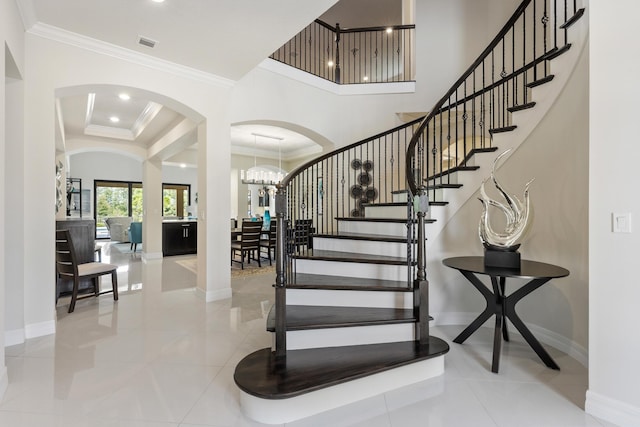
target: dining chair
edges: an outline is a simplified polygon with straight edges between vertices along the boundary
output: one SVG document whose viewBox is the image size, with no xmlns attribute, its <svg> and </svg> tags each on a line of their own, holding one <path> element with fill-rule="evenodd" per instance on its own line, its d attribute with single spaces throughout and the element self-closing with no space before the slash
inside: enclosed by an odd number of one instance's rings
<svg viewBox="0 0 640 427">
<path fill-rule="evenodd" d="M 241 268 L 244 269 L 245 255 L 249 264 L 252 259 L 257 260 L 259 267 L 261 267 L 260 256 L 260 237 L 263 231 L 262 232 L 263 221 L 242 221 L 240 240 L 231 243 L 231 265 L 235 262 L 241 263 Z M 240 255 L 241 261 L 233 259 L 239 251 Z"/>
<path fill-rule="evenodd" d="M 106 293 L 113 292 L 114 301 L 118 301 L 117 269 L 117 265 L 99 262 L 91 262 L 78 264 L 73 242 L 70 233 L 68 229 L 56 230 L 56 266 L 58 274 L 61 278 L 65 278 L 73 280 L 73 284 L 72 295 L 68 313 L 73 312 L 77 300 L 101 295 Z M 100 292 L 99 285 L 99 277 L 110 273 L 112 277 L 112 289 Z M 78 296 L 80 289 L 79 290 L 81 279 L 91 279 L 92 283 L 92 293 Z"/>
<path fill-rule="evenodd" d="M 134 253 L 136 252 L 138 243 L 142 244 L 142 222 L 131 222 L 129 230 L 129 237 L 131 245 L 131 249 L 132 249 Z"/>
<path fill-rule="evenodd" d="M 269 229 L 268 233 L 263 233 L 261 236 L 260 245 L 261 249 L 266 249 L 269 261 L 269 265 L 272 266 L 272 258 L 271 253 L 273 250 L 273 259 L 275 259 L 276 244 L 277 238 L 277 223 L 275 220 L 271 220 L 269 225 Z"/>
</svg>

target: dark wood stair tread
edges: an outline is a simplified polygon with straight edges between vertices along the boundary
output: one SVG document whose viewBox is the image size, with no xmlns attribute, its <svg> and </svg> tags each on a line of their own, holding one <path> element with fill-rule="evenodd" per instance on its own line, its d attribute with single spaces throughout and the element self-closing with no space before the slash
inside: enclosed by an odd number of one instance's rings
<svg viewBox="0 0 640 427">
<path fill-rule="evenodd" d="M 573 25 L 575 23 L 584 15 L 585 9 L 586 8 L 581 8 L 576 11 L 576 13 L 563 24 L 559 27 L 562 29 L 566 29 Z"/>
<path fill-rule="evenodd" d="M 404 224 L 408 223 L 406 218 L 378 218 L 356 217 L 336 217 L 336 221 L 360 222 L 395 223 Z M 436 222 L 436 219 L 425 219 L 425 222 L 432 223 Z M 418 221 L 415 219 L 411 221 L 415 223 Z"/>
<path fill-rule="evenodd" d="M 480 167 L 478 166 L 455 166 L 457 167 L 450 168 L 446 170 L 433 175 L 423 180 L 426 182 L 457 172 L 464 171 L 474 171 L 480 169 Z"/>
<path fill-rule="evenodd" d="M 464 185 L 460 184 L 442 183 L 438 184 L 434 184 L 426 186 L 426 190 L 449 189 L 455 189 L 460 188 Z"/>
<path fill-rule="evenodd" d="M 388 265 L 399 265 L 403 266 L 408 264 L 406 258 L 398 257 L 393 257 L 381 255 L 375 255 L 347 252 L 332 251 L 326 250 L 310 249 L 297 254 L 290 255 L 296 259 L 303 259 L 329 261 L 343 262 L 362 263 Z M 415 264 L 413 261 L 411 265 Z"/>
<path fill-rule="evenodd" d="M 286 310 L 286 326 L 288 331 L 293 331 L 317 329 L 396 324 L 414 323 L 416 319 L 412 309 L 401 309 L 366 307 L 317 306 L 287 305 Z M 267 331 L 275 332 L 275 310 L 273 306 L 267 319 Z"/>
<path fill-rule="evenodd" d="M 551 60 L 563 54 L 568 51 L 571 47 L 571 44 L 567 44 L 559 48 L 555 48 L 545 54 L 544 57 L 545 60 Z"/>
<path fill-rule="evenodd" d="M 408 286 L 406 281 L 396 281 L 355 277 L 348 277 L 297 273 L 293 278 L 294 283 L 287 283 L 287 289 L 318 289 L 341 290 L 381 291 L 404 292 L 410 292 L 411 290 Z"/>
<path fill-rule="evenodd" d="M 516 129 L 517 127 L 516 125 L 512 125 L 510 126 L 506 126 L 498 128 L 489 129 L 489 133 L 492 134 L 501 133 L 510 132 Z"/>
<path fill-rule="evenodd" d="M 314 238 L 340 239 L 345 240 L 354 240 L 373 241 L 382 242 L 403 243 L 407 243 L 407 238 L 403 237 L 375 234 L 370 234 L 347 232 L 338 231 L 331 233 L 314 234 Z"/>
<path fill-rule="evenodd" d="M 251 395 L 265 399 L 281 399 L 294 397 L 406 365 L 444 355 L 449 351 L 449 345 L 442 339 L 430 336 L 428 344 L 420 346 L 416 341 L 298 350 L 289 350 L 285 358 L 276 357 L 274 352 L 268 347 L 252 353 L 239 362 L 234 373 L 234 381 L 241 390 Z"/>
<path fill-rule="evenodd" d="M 555 76 L 551 74 L 552 75 L 549 75 L 529 83 L 526 86 L 529 88 L 531 88 L 545 84 L 553 80 Z"/>
<path fill-rule="evenodd" d="M 533 108 L 536 104 L 536 102 L 531 102 L 523 104 L 517 105 L 507 108 L 508 111 L 513 113 L 514 112 L 520 111 Z"/>
</svg>

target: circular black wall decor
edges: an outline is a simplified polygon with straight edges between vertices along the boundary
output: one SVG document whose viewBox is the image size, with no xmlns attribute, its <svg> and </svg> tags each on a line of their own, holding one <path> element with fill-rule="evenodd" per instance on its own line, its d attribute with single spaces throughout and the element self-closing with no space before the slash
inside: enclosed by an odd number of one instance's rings
<svg viewBox="0 0 640 427">
<path fill-rule="evenodd" d="M 350 193 L 351 197 L 357 199 L 361 197 L 364 191 L 361 185 L 352 185 L 350 191 Z"/>
<path fill-rule="evenodd" d="M 370 174 L 366 172 L 363 172 L 358 175 L 358 183 L 363 186 L 369 186 L 372 180 L 371 176 Z"/>
<path fill-rule="evenodd" d="M 364 191 L 365 196 L 368 200 L 369 201 L 373 201 L 377 199 L 378 195 L 378 190 L 374 187 L 371 187 L 367 188 L 365 192 Z"/>
</svg>

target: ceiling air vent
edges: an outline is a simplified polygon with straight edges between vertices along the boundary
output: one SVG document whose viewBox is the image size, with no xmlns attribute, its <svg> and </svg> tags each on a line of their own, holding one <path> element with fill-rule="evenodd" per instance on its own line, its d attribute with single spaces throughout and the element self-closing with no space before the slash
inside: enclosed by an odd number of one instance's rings
<svg viewBox="0 0 640 427">
<path fill-rule="evenodd" d="M 150 48 L 154 48 L 157 42 L 157 41 L 142 36 L 138 36 L 138 42 L 139 44 Z"/>
</svg>

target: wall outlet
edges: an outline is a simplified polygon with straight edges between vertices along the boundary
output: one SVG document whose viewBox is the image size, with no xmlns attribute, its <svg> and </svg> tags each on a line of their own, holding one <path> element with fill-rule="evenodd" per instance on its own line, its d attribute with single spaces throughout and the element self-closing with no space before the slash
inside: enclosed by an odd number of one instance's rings
<svg viewBox="0 0 640 427">
<path fill-rule="evenodd" d="M 612 232 L 617 233 L 631 233 L 631 213 L 612 213 Z"/>
</svg>

